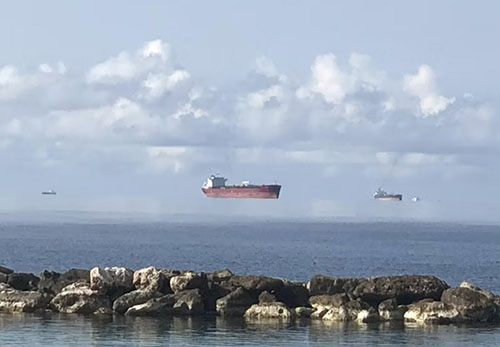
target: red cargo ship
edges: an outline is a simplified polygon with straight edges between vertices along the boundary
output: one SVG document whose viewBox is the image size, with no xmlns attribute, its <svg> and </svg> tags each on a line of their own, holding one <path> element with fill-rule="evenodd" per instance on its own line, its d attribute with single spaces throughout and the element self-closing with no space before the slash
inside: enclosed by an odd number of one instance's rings
<svg viewBox="0 0 500 347">
<path fill-rule="evenodd" d="M 278 199 L 281 187 L 282 186 L 276 184 L 270 185 L 253 185 L 246 181 L 239 185 L 226 186 L 227 178 L 211 175 L 202 186 L 202 190 L 205 195 L 210 198 L 244 198 L 267 199 Z"/>
</svg>

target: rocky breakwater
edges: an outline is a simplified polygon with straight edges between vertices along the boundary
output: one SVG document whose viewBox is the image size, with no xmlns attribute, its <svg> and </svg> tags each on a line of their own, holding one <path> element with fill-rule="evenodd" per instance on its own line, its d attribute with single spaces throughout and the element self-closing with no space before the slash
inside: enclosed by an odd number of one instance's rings
<svg viewBox="0 0 500 347">
<path fill-rule="evenodd" d="M 38 276 L 27 273 L 17 273 L 5 267 L 0 267 L 0 312 L 38 312 L 51 311 L 65 313 L 121 315 L 132 316 L 187 316 L 215 314 L 226 317 L 242 317 L 250 321 L 261 321 L 272 320 L 286 323 L 306 319 L 334 322 L 376 323 L 390 321 L 409 323 L 435 324 L 493 322 L 500 322 L 500 297 L 466 282 L 462 283 L 459 288 L 450 288 L 447 283 L 433 276 L 419 276 L 415 275 L 368 278 L 337 278 L 320 275 L 314 276 L 308 283 L 296 282 L 261 276 L 238 276 L 227 270 L 205 273 L 164 269 L 150 267 L 134 271 L 123 267 L 95 268 L 88 270 L 73 269 L 63 273 L 45 271 Z"/>
</svg>

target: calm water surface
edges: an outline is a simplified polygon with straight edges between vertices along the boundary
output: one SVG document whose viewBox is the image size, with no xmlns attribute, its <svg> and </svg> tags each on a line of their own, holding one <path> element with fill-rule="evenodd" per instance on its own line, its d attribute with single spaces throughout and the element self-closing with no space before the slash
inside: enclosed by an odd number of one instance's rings
<svg viewBox="0 0 500 347">
<path fill-rule="evenodd" d="M 313 275 L 319 273 L 342 277 L 411 274 L 430 274 L 446 280 L 450 285 L 457 285 L 465 279 L 487 289 L 500 293 L 500 227 L 433 223 L 345 223 L 275 222 L 205 223 L 62 223 L 28 224 L 8 223 L 0 224 L 0 264 L 11 267 L 19 271 L 38 272 L 48 269 L 63 271 L 73 267 L 86 268 L 97 266 L 125 266 L 135 269 L 152 265 L 160 267 L 206 271 L 228 268 L 239 274 L 259 274 L 306 281 Z M 289 325 L 262 324 L 248 325 L 238 320 L 230 321 L 213 318 L 199 319 L 126 319 L 122 316 L 108 319 L 54 315 L 0 315 L 0 346 L 11 345 L 107 345 L 111 346 L 130 345 L 144 346 L 171 345 L 315 345 L 330 344 L 355 346 L 368 345 L 394 345 L 489 346 L 500 345 L 500 329 L 494 326 L 442 326 L 430 327 L 387 325 L 364 326 L 350 325 L 326 325 L 318 322 Z"/>
</svg>

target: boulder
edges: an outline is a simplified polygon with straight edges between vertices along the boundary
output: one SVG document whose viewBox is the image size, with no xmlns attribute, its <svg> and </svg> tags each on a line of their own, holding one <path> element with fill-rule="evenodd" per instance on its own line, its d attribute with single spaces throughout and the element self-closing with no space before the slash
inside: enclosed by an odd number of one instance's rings
<svg viewBox="0 0 500 347">
<path fill-rule="evenodd" d="M 170 286 L 170 282 L 171 278 L 180 274 L 180 272 L 175 270 L 159 269 L 152 267 L 141 269 L 134 272 L 133 279 L 133 284 L 136 289 L 142 290 L 146 290 L 168 294 L 172 293 Z"/>
<path fill-rule="evenodd" d="M 294 311 L 290 310 L 285 304 L 278 302 L 266 302 L 264 303 L 254 304 L 246 311 L 244 315 L 245 319 L 250 320 L 257 320 L 274 319 L 279 320 L 284 322 L 288 322 L 292 321 L 295 317 Z"/>
<path fill-rule="evenodd" d="M 243 316 L 247 309 L 252 305 L 257 303 L 257 299 L 249 294 L 244 288 L 239 288 L 234 291 L 230 293 L 222 298 L 218 299 L 216 303 L 216 310 L 219 315 L 226 316 Z"/>
<path fill-rule="evenodd" d="M 207 274 L 207 278 L 209 282 L 220 282 L 229 280 L 234 274 L 229 270 L 227 269 L 223 269 L 225 270 L 220 270 Z"/>
<path fill-rule="evenodd" d="M 262 276 L 232 276 L 229 281 L 230 285 L 236 287 L 240 287 L 244 289 L 251 295 L 257 297 L 261 292 L 266 291 L 271 293 L 275 293 L 283 286 L 283 282 L 281 279 L 273 278 Z"/>
<path fill-rule="evenodd" d="M 46 293 L 55 294 L 59 293 L 62 289 L 70 284 L 78 282 L 90 283 L 90 271 L 86 270 L 76 269 L 71 269 L 66 272 L 61 274 L 53 271 L 45 271 L 40 274 L 40 280 L 38 284 L 38 290 Z"/>
<path fill-rule="evenodd" d="M 159 292 L 150 290 L 134 290 L 119 297 L 114 301 L 113 306 L 113 311 L 118 313 L 123 314 L 131 307 L 137 305 L 143 304 L 151 299 L 160 297 L 163 295 Z"/>
<path fill-rule="evenodd" d="M 468 282 L 462 282 L 460 285 L 461 288 L 468 288 L 484 295 L 489 299 L 493 300 L 494 301 L 496 305 L 500 307 L 500 296 L 496 295 L 491 292 L 484 290 L 473 284 Z"/>
<path fill-rule="evenodd" d="M 299 282 L 294 282 L 283 280 L 283 284 L 274 294 L 279 302 L 283 302 L 289 307 L 309 306 L 309 291 L 305 283 Z"/>
<path fill-rule="evenodd" d="M 338 307 L 333 307 L 323 314 L 321 317 L 322 320 L 327 321 L 344 322 L 355 321 L 361 323 L 367 323 L 378 322 L 380 318 L 377 311 L 367 303 L 360 301 L 350 301 Z M 310 318 L 315 318 L 313 314 Z"/>
<path fill-rule="evenodd" d="M 208 281 L 207 288 L 204 292 L 203 298 L 204 300 L 204 307 L 206 311 L 210 311 L 212 312 L 216 311 L 216 301 L 221 298 L 225 296 L 235 289 L 231 289 L 216 282 Z"/>
<path fill-rule="evenodd" d="M 314 308 L 306 307 L 295 307 L 294 310 L 295 316 L 298 318 L 310 318 L 312 314 L 315 310 Z"/>
<path fill-rule="evenodd" d="M 319 295 L 310 297 L 309 301 L 312 307 L 319 311 L 323 309 L 330 309 L 335 307 L 339 307 L 350 301 L 346 294 L 342 293 L 343 294 L 325 295 Z"/>
<path fill-rule="evenodd" d="M 275 296 L 266 291 L 263 291 L 259 296 L 259 304 L 263 304 L 276 302 L 277 301 Z"/>
<path fill-rule="evenodd" d="M 398 305 L 396 298 L 391 298 L 393 299 L 388 299 L 382 302 L 378 306 L 378 312 L 381 319 L 388 321 L 400 321 L 404 320 L 404 314 L 407 310 L 407 306 L 403 305 Z"/>
<path fill-rule="evenodd" d="M 200 314 L 204 312 L 204 302 L 201 293 L 199 289 L 192 289 L 177 293 L 172 295 L 176 300 L 173 306 L 174 314 L 185 315 L 193 315 Z"/>
<path fill-rule="evenodd" d="M 98 291 L 109 296 L 113 299 L 133 290 L 133 271 L 123 267 L 107 267 L 103 269 L 96 267 L 90 271 L 90 288 Z"/>
<path fill-rule="evenodd" d="M 450 287 L 445 282 L 433 276 L 407 275 L 409 276 L 396 276 L 372 278 L 366 281 L 359 283 L 353 291 L 353 295 L 361 300 L 376 306 L 383 301 L 391 298 L 395 298 L 399 304 L 409 304 L 424 299 L 431 298 L 429 299 L 439 300 L 443 291 Z"/>
<path fill-rule="evenodd" d="M 348 294 L 360 283 L 367 280 L 366 279 L 356 278 L 335 278 L 322 275 L 313 276 L 307 285 L 307 287 L 311 296 L 320 295 L 331 295 L 335 294 L 344 293 Z"/>
<path fill-rule="evenodd" d="M 13 273 L 15 272 L 11 269 L 1 266 L 0 267 L 0 273 L 2 273 L 8 275 Z"/>
<path fill-rule="evenodd" d="M 206 289 L 207 285 L 207 279 L 206 275 L 196 273 L 191 271 L 187 271 L 175 276 L 170 279 L 170 286 L 173 292 L 176 293 L 186 290 L 193 289 Z"/>
<path fill-rule="evenodd" d="M 24 291 L 37 290 L 38 286 L 39 278 L 31 273 L 13 273 L 8 276 L 7 282 L 12 288 Z"/>
<path fill-rule="evenodd" d="M 444 303 L 454 308 L 459 314 L 459 320 L 463 321 L 484 322 L 495 321 L 499 319 L 499 314 L 500 309 L 495 302 L 493 298 L 489 298 L 481 292 L 464 287 L 452 288 L 446 290 L 442 293 L 441 300 Z"/>
<path fill-rule="evenodd" d="M 50 303 L 50 307 L 57 312 L 68 313 L 79 313 L 88 314 L 93 313 L 102 308 L 111 308 L 111 301 L 99 291 L 92 289 L 90 283 L 76 282 L 63 288 L 62 291 L 55 296 Z"/>
<path fill-rule="evenodd" d="M 458 311 L 452 306 L 440 301 L 434 301 L 431 299 L 426 299 L 410 305 L 404 315 L 404 319 L 406 322 L 439 324 L 447 324 L 455 322 L 459 315 Z"/>
<path fill-rule="evenodd" d="M 5 284 L 1 284 L 0 289 L 0 312 L 7 312 L 11 313 L 16 312 L 33 312 L 46 309 L 47 305 L 51 301 L 51 296 L 35 291 L 24 291 L 16 290 Z"/>
<path fill-rule="evenodd" d="M 130 307 L 125 314 L 127 316 L 160 316 L 169 315 L 173 313 L 173 307 L 176 302 L 176 298 L 170 294 L 157 298 L 151 299 L 144 303 Z"/>
</svg>

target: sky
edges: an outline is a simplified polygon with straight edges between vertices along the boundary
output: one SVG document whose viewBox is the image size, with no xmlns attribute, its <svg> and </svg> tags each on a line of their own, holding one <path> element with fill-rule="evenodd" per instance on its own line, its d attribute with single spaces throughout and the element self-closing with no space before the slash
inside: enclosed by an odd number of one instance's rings
<svg viewBox="0 0 500 347">
<path fill-rule="evenodd" d="M 91 211 L 167 215 L 171 214 L 339 218 L 400 218 L 422 220 L 500 221 L 499 211 L 500 136 L 498 80 L 500 76 L 499 5 L 496 1 L 233 1 L 20 1 L 2 3 L 0 14 L 0 134 L 1 186 L 0 211 Z M 212 172 L 226 176 L 230 182 L 279 183 L 283 186 L 280 200 L 211 200 L 201 194 L 201 184 Z M 402 204 L 373 202 L 372 195 L 377 187 L 404 195 Z M 58 196 L 41 196 L 41 190 L 56 189 Z M 422 198 L 417 204 L 410 201 L 413 195 Z"/>
</svg>

